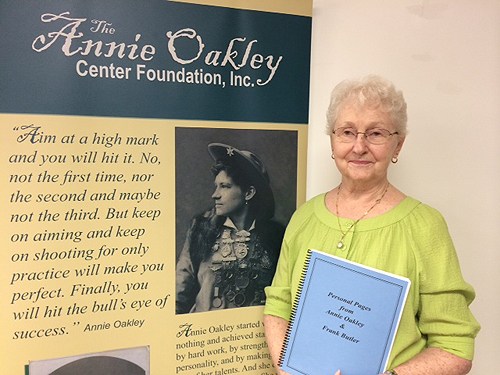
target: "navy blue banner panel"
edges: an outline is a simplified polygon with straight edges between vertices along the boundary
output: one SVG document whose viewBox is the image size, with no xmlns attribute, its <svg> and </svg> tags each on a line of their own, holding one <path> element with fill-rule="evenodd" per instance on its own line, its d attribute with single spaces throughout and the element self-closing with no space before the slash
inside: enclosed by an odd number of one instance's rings
<svg viewBox="0 0 500 375">
<path fill-rule="evenodd" d="M 152 0 L 119 1 L 113 0 L 87 1 L 50 0 L 5 0 L 1 2 L 0 67 L 0 113 L 17 113 L 206 120 L 288 123 L 307 124 L 308 116 L 311 17 L 307 17 Z"/>
</svg>

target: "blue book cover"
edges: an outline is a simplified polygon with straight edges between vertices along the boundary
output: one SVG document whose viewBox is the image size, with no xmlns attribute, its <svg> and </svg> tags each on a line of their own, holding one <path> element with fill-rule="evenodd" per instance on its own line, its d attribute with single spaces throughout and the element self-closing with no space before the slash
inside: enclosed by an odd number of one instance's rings
<svg viewBox="0 0 500 375">
<path fill-rule="evenodd" d="M 410 279 L 382 271 L 314 250 L 309 250 L 308 257 L 303 272 L 300 290 L 294 304 L 292 314 L 280 360 L 281 369 L 293 375 L 333 375 L 339 368 L 343 375 L 376 375 L 385 371 L 406 299 L 410 286 Z"/>
</svg>

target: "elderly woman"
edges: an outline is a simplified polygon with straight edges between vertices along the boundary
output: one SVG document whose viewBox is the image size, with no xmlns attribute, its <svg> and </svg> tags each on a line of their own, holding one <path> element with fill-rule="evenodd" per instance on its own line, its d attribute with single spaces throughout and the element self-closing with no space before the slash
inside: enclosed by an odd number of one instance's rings
<svg viewBox="0 0 500 375">
<path fill-rule="evenodd" d="M 397 162 L 406 136 L 406 105 L 402 93 L 386 80 L 375 76 L 370 76 L 360 81 L 344 81 L 334 89 L 327 116 L 332 156 L 341 175 L 341 184 L 330 191 L 314 198 L 298 209 L 287 227 L 275 277 L 271 286 L 266 289 L 267 299 L 264 315 L 267 340 L 276 368 L 307 250 L 312 248 L 411 279 L 411 287 L 391 354 L 387 374 L 407 375 L 428 374 L 465 374 L 469 372 L 474 351 L 474 339 L 480 327 L 468 308 L 475 295 L 472 287 L 463 280 L 455 250 L 445 222 L 438 211 L 404 194 L 388 181 L 388 166 Z"/>
<path fill-rule="evenodd" d="M 229 308 L 259 305 L 265 304 L 264 288 L 271 283 L 275 270 L 284 231 L 284 227 L 270 219 L 274 216 L 274 199 L 268 174 L 259 158 L 249 151 L 241 151 L 231 146 L 213 142 L 208 147 L 209 152 L 215 161 L 213 168 L 215 190 L 212 196 L 214 207 L 193 219 L 176 267 L 176 313 L 201 312 Z"/>
</svg>

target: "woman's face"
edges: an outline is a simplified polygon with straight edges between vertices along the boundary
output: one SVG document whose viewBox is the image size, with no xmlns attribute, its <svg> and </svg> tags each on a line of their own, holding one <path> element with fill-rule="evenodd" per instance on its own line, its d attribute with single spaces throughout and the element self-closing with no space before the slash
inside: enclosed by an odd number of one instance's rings
<svg viewBox="0 0 500 375">
<path fill-rule="evenodd" d="M 214 199 L 216 214 L 220 216 L 228 216 L 230 217 L 234 215 L 241 214 L 244 210 L 246 202 L 245 197 L 245 193 L 240 186 L 235 184 L 230 176 L 223 170 L 217 174 L 214 181 L 215 189 L 211 199 Z"/>
<path fill-rule="evenodd" d="M 387 143 L 381 144 L 370 144 L 361 133 L 354 142 L 342 142 L 336 135 L 331 134 L 331 145 L 336 164 L 343 177 L 355 183 L 375 183 L 387 180 L 387 170 L 392 158 L 397 157 L 403 144 L 404 140 L 395 135 L 389 137 Z M 373 128 L 385 129 L 392 133 L 396 131 L 392 124 L 392 121 L 389 113 L 384 112 L 379 109 L 359 108 L 358 106 L 347 103 L 340 109 L 334 129 L 342 127 L 347 127 L 351 128 L 356 132 L 365 132 Z"/>
</svg>

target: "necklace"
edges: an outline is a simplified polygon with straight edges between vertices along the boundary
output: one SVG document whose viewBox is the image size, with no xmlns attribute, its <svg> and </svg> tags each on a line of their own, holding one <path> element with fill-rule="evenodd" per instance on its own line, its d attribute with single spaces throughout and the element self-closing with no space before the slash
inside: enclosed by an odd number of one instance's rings
<svg viewBox="0 0 500 375">
<path fill-rule="evenodd" d="M 375 201 L 375 202 L 360 218 L 356 220 L 351 224 L 348 227 L 347 231 L 343 232 L 341 225 L 339 215 L 338 203 L 341 184 L 339 186 L 337 192 L 335 206 L 336 204 L 336 214 L 339 228 L 340 232 L 341 230 L 342 236 L 337 245 L 338 248 L 340 249 L 344 246 L 343 241 L 345 237 L 351 229 L 353 229 L 355 225 L 367 215 L 375 206 L 379 204 L 384 197 L 388 190 L 390 184 L 388 183 L 386 188 L 381 197 Z"/>
</svg>

